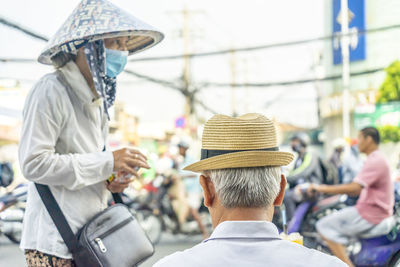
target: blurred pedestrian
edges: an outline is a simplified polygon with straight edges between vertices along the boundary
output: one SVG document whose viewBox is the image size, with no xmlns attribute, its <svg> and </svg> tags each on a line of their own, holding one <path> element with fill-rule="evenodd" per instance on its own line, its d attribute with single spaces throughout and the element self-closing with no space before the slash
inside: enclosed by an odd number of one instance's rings
<svg viewBox="0 0 400 267">
<path fill-rule="evenodd" d="M 116 77 L 125 67 L 128 55 L 144 50 L 161 41 L 163 35 L 106 0 L 83 0 L 49 42 L 39 57 L 39 63 L 55 65 L 56 71 L 41 78 L 34 86 L 27 97 L 24 108 L 22 134 L 20 141 L 19 152 L 20 165 L 25 177 L 30 180 L 21 246 L 25 250 L 28 266 L 75 266 L 72 255 L 65 244 L 47 211 L 33 183 L 48 185 L 74 234 L 96 214 L 107 208 L 107 190 L 113 192 L 122 192 L 133 179 L 118 182 L 116 179 L 107 185 L 106 180 L 114 171 L 138 176 L 135 167 L 149 168 L 145 156 L 137 150 L 125 148 L 113 152 L 106 151 L 108 130 L 109 109 L 114 103 L 116 91 Z"/>
<path fill-rule="evenodd" d="M 344 140 L 340 138 L 333 140 L 333 146 L 334 150 L 329 160 L 338 170 L 341 167 L 342 163 L 342 156 L 346 146 L 346 144 Z"/>
<path fill-rule="evenodd" d="M 399 182 L 400 182 L 400 155 L 399 153 L 399 158 L 398 162 L 396 166 L 396 171 L 395 180 Z"/>
<path fill-rule="evenodd" d="M 201 160 L 186 167 L 185 170 L 201 173 L 200 182 L 204 192 L 204 202 L 210 212 L 214 231 L 209 239 L 205 240 L 200 244 L 184 251 L 175 253 L 162 259 L 153 266 L 166 266 L 217 267 L 226 266 L 232 267 L 239 266 L 326 266 L 346 266 L 341 261 L 333 257 L 288 241 L 282 240 L 275 225 L 271 222 L 275 206 L 281 205 L 285 191 L 286 181 L 284 176 L 280 172 L 280 167 L 289 164 L 294 157 L 291 153 L 279 151 L 275 126 L 272 121 L 260 114 L 247 114 L 237 118 L 221 115 L 214 116 L 206 123 L 203 133 L 202 141 Z"/>
<path fill-rule="evenodd" d="M 183 170 L 185 166 L 192 164 L 195 160 L 191 156 L 186 153 L 189 148 L 189 144 L 185 141 L 181 141 L 178 145 L 179 153 L 183 160 L 184 161 L 180 162 L 178 168 L 180 177 L 183 181 L 185 187 L 186 197 L 187 202 L 189 206 L 189 211 L 191 216 L 195 219 L 204 238 L 208 238 L 209 234 L 202 220 L 198 211 L 201 205 L 203 194 L 202 189 L 199 182 L 199 176 L 195 173 L 188 171 Z"/>
<path fill-rule="evenodd" d="M 343 181 L 342 170 L 342 163 L 343 165 L 342 157 L 345 150 L 346 144 L 345 140 L 341 138 L 338 138 L 333 141 L 333 146 L 334 150 L 329 160 L 330 164 L 334 167 L 337 173 L 338 181 L 336 182 L 340 183 Z"/>
</svg>

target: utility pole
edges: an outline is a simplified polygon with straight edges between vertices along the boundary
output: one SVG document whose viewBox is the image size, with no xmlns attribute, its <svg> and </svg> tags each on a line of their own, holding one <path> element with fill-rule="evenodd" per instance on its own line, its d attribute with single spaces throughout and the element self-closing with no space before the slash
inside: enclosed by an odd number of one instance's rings
<svg viewBox="0 0 400 267">
<path fill-rule="evenodd" d="M 316 79 L 317 79 L 314 83 L 316 91 L 317 99 L 316 98 L 317 108 L 317 123 L 318 127 L 321 127 L 322 122 L 321 115 L 321 109 L 320 104 L 322 92 L 321 93 L 322 90 L 320 81 L 318 81 L 318 79 L 322 79 L 324 76 L 323 71 L 324 73 L 324 69 L 322 65 L 322 53 L 323 52 L 319 51 L 318 52 L 314 54 L 314 61 L 312 67 Z"/>
<path fill-rule="evenodd" d="M 232 110 L 232 116 L 236 116 L 237 115 L 236 110 L 235 91 L 236 83 L 236 63 L 235 56 L 235 52 L 232 48 L 230 61 L 231 73 L 231 92 Z"/>
<path fill-rule="evenodd" d="M 249 111 L 249 99 L 250 95 L 249 93 L 249 89 L 247 85 L 248 81 L 248 61 L 247 59 L 243 59 L 242 63 L 243 63 L 244 68 L 243 72 L 244 76 L 244 81 L 246 85 L 245 88 L 245 113 L 248 113 Z"/>
<path fill-rule="evenodd" d="M 182 75 L 183 83 L 183 90 L 185 93 L 185 106 L 184 110 L 185 116 L 187 119 L 192 113 L 193 109 L 192 107 L 193 103 L 192 98 L 190 92 L 190 57 L 188 56 L 189 52 L 189 13 L 185 4 L 183 11 L 182 9 L 183 19 L 183 31 L 184 53 L 185 57 L 184 55 L 183 77 Z"/>
<path fill-rule="evenodd" d="M 190 16 L 195 13 L 200 13 L 201 11 L 188 10 L 185 4 L 182 11 L 178 11 L 183 17 L 183 23 L 182 34 L 184 55 L 183 60 L 184 60 L 182 78 L 182 87 L 181 91 L 185 97 L 184 116 L 190 120 L 190 116 L 194 113 L 194 102 L 195 100 L 194 95 L 195 93 L 191 87 L 191 59 L 189 55 L 192 51 L 190 49 L 190 43 L 191 37 L 190 39 L 191 32 L 190 25 L 189 20 L 190 22 Z"/>
<path fill-rule="evenodd" d="M 350 138 L 350 123 L 349 90 L 350 75 L 349 48 L 349 35 L 348 37 L 349 29 L 348 4 L 348 0 L 341 0 L 341 34 L 342 32 L 341 41 L 342 67 L 342 83 L 343 89 L 342 102 L 343 124 L 343 138 Z"/>
</svg>

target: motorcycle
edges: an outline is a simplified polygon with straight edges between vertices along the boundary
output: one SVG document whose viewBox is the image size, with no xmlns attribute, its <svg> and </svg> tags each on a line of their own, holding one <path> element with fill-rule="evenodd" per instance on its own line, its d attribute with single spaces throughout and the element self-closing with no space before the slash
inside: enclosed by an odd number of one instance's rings
<svg viewBox="0 0 400 267">
<path fill-rule="evenodd" d="M 370 230 L 353 239 L 347 247 L 347 251 L 352 261 L 357 267 L 366 266 L 400 266 L 400 204 L 398 201 L 394 208 L 394 215 L 384 220 L 379 224 Z M 326 198 L 321 200 L 318 196 L 308 198 L 298 206 L 292 219 L 287 227 L 287 233 L 299 232 L 304 238 L 304 244 L 305 246 L 329 253 L 329 251 L 324 242 L 315 229 L 316 222 L 323 217 L 328 215 L 347 206 L 347 195 L 340 195 Z M 301 186 L 300 193 L 306 195 L 308 185 L 306 184 Z"/>
<path fill-rule="evenodd" d="M 20 184 L 11 192 L 4 195 L 0 197 L 0 234 L 4 234 L 10 241 L 14 243 L 19 244 L 21 240 L 23 221 L 24 214 L 26 206 L 27 194 L 27 184 Z"/>
<path fill-rule="evenodd" d="M 201 234 L 201 232 L 196 221 L 192 218 L 188 218 L 185 223 L 181 224 L 179 222 L 178 217 L 172 206 L 170 195 L 168 193 L 168 189 L 173 185 L 172 177 L 160 174 L 150 183 L 144 187 L 150 192 L 149 196 L 145 201 L 145 203 L 136 204 L 135 210 L 139 222 L 148 235 L 153 244 L 157 244 L 160 240 L 162 231 L 167 231 L 173 234 L 181 233 L 187 235 L 194 235 Z M 202 206 L 199 209 L 199 213 L 204 225 L 209 229 L 211 229 L 211 219 L 207 209 Z"/>
</svg>

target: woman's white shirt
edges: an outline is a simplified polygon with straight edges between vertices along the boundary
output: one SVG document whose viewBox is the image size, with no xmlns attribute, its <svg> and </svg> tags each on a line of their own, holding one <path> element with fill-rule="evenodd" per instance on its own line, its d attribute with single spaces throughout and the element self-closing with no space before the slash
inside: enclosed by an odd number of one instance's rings
<svg viewBox="0 0 400 267">
<path fill-rule="evenodd" d="M 40 79 L 32 89 L 27 97 L 23 112 L 23 125 L 19 148 L 19 160 L 23 174 L 28 180 L 33 181 L 29 184 L 28 195 L 21 245 L 21 249 L 32 249 L 64 258 L 72 258 L 39 196 L 33 182 L 48 185 L 74 232 L 78 231 L 89 219 L 107 207 L 107 191 L 105 181 L 113 171 L 113 156 L 111 151 L 103 152 L 108 134 L 108 120 L 105 114 L 102 99 L 93 100 L 94 96 L 82 74 L 75 63 L 71 61 L 60 69 L 71 88 L 66 88 L 58 79 L 55 73 L 46 75 Z"/>
</svg>

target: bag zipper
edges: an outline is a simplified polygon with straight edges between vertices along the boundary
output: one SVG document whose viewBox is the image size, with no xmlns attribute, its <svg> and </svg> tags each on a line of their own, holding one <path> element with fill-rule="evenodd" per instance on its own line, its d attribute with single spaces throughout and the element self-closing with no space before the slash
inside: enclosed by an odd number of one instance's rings
<svg viewBox="0 0 400 267">
<path fill-rule="evenodd" d="M 117 230 L 128 224 L 129 222 L 134 220 L 133 216 L 128 218 L 118 224 L 96 238 L 94 240 L 97 244 L 99 246 L 100 250 L 102 253 L 106 253 L 107 251 L 107 249 L 102 241 L 105 237 L 111 234 Z"/>
<path fill-rule="evenodd" d="M 132 217 L 130 217 L 126 219 L 110 229 L 104 233 L 99 236 L 98 238 L 102 239 L 114 232 L 123 226 L 129 223 L 129 222 L 134 220 L 134 218 Z"/>
</svg>

